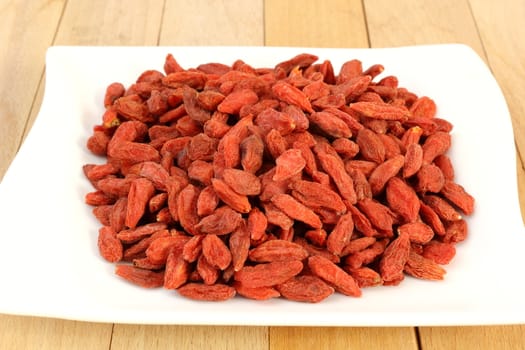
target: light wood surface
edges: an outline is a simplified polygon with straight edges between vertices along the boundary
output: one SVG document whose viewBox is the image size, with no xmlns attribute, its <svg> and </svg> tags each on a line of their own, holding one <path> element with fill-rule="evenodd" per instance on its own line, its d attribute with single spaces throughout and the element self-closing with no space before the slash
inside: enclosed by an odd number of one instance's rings
<svg viewBox="0 0 525 350">
<path fill-rule="evenodd" d="M 299 0 L 284 1 L 278 0 L 265 0 L 264 15 L 265 45 L 270 46 L 328 47 L 368 47 L 368 41 L 362 3 L 360 0 L 347 0 L 315 1 L 307 2 Z"/>
<path fill-rule="evenodd" d="M 525 213 L 525 64 L 525 2 L 517 0 L 492 1 L 488 0 L 401 0 L 321 0 L 317 1 L 245 0 L 198 0 L 194 1 L 170 0 L 92 0 L 46 1 L 0 0 L 0 141 L 0 179 L 6 171 L 38 113 L 43 94 L 45 75 L 45 50 L 51 45 L 250 45 L 328 47 L 377 47 L 456 42 L 470 45 L 488 64 L 504 92 L 512 117 L 517 155 L 517 171 L 522 213 Z M 108 324 L 5 315 L 0 315 L 0 349 L 273 349 L 525 349 L 525 326 L 356 328 L 162 326 Z M 494 115 L 495 128 L 499 120 Z"/>
</svg>

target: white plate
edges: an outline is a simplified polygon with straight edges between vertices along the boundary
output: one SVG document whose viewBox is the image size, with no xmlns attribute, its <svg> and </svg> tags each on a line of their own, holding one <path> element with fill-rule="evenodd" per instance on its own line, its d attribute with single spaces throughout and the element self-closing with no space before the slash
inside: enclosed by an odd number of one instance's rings
<svg viewBox="0 0 525 350">
<path fill-rule="evenodd" d="M 502 93 L 488 68 L 470 48 L 459 44 L 379 49 L 320 49 L 248 47 L 52 47 L 47 52 L 45 97 L 36 123 L 0 185 L 0 208 L 2 228 L 0 234 L 0 313 L 46 316 L 78 320 L 150 324 L 198 324 L 358 326 L 449 325 L 525 323 L 525 280 L 522 275 L 525 237 L 518 204 L 513 137 L 509 115 Z M 230 64 L 238 57 L 257 67 L 272 66 L 301 52 L 310 52 L 332 61 L 337 70 L 345 60 L 359 58 L 365 67 L 377 63 L 385 65 L 385 75 L 396 75 L 402 85 L 419 94 L 432 97 L 438 105 L 438 114 L 455 124 L 451 156 L 456 167 L 457 179 L 476 199 L 476 213 L 468 219 L 471 236 L 457 247 L 457 256 L 447 268 L 446 280 L 439 282 L 429 282 L 408 278 L 398 287 L 365 288 L 361 299 L 335 295 L 316 305 L 279 300 L 256 302 L 238 297 L 223 303 L 196 302 L 179 297 L 174 291 L 148 290 L 133 286 L 114 275 L 114 266 L 100 259 L 96 244 L 98 225 L 82 199 L 91 187 L 82 174 L 82 164 L 103 161 L 86 152 L 85 144 L 93 126 L 100 121 L 104 88 L 114 80 L 129 84 L 145 69 L 162 69 L 165 55 L 171 52 L 187 68 L 212 61 Z"/>
</svg>

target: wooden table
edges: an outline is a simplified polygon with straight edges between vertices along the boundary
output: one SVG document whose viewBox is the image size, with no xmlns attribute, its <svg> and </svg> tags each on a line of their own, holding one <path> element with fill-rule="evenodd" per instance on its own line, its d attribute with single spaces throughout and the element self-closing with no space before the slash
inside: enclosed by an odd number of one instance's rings
<svg viewBox="0 0 525 350">
<path fill-rule="evenodd" d="M 44 89 L 45 69 L 45 50 L 52 45 L 250 45 L 328 47 L 377 47 L 456 42 L 470 45 L 488 64 L 502 88 L 511 112 L 518 158 L 517 167 L 522 213 L 525 214 L 525 28 L 525 2 L 517 0 L 405 0 L 401 1 L 379 0 L 289 0 L 195 0 L 191 1 L 173 0 L 60 0 L 48 1 L 0 0 L 0 141 L 0 178 L 5 173 L 38 113 Z M 91 323 L 18 316 L 0 315 L 0 349 L 120 349 L 137 348 L 292 349 L 525 349 L 525 326 L 361 328 L 238 327 L 184 326 L 153 326 Z"/>
</svg>

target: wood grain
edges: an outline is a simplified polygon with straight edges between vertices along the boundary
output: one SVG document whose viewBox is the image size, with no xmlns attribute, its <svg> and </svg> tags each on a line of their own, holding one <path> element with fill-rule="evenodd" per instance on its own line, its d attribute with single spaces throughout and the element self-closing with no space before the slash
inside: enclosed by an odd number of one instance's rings
<svg viewBox="0 0 525 350">
<path fill-rule="evenodd" d="M 205 326 L 150 326 L 120 325 L 116 324 L 114 328 L 113 337 L 111 345 L 111 350 L 138 349 L 214 349 L 220 350 L 239 349 L 262 350 L 268 348 L 267 337 L 268 339 L 267 327 L 253 327 Z"/>
<path fill-rule="evenodd" d="M 522 326 L 485 326 L 481 327 L 442 327 L 420 328 L 421 346 L 422 350 L 432 350 L 451 349 L 472 350 L 487 349 L 510 350 L 525 349 L 525 328 Z"/>
<path fill-rule="evenodd" d="M 471 46 L 479 55 L 483 56 L 483 47 L 467 0 L 446 0 L 440 1 L 422 0 L 391 1 L 387 0 L 365 0 L 364 3 L 371 47 L 382 47 L 426 44 L 449 43 L 462 43 Z"/>
<path fill-rule="evenodd" d="M 14 350 L 19 349 L 64 350 L 85 349 L 96 350 L 98 349 L 105 350 L 109 348 L 112 329 L 111 324 L 93 323 L 62 320 L 46 318 L 14 316 L 0 315 L 0 349 L 7 349 Z"/>
<path fill-rule="evenodd" d="M 263 9 L 262 0 L 233 0 L 229 1 L 211 0 L 179 1 L 167 0 L 165 8 L 160 41 L 160 45 L 235 45 L 263 45 Z"/>
<path fill-rule="evenodd" d="M 316 328 L 294 327 L 272 327 L 270 335 L 270 349 L 275 350 L 306 350 L 310 349 L 314 350 L 321 349 L 379 349 L 383 350 L 404 349 L 417 349 L 418 347 L 416 336 L 413 328 L 409 327 L 403 328 L 356 328 L 324 327 Z"/>
<path fill-rule="evenodd" d="M 163 2 L 155 0 L 129 0 L 124 2 L 116 0 L 94 0 L 90 1 L 72 1 L 68 2 L 54 45 L 157 45 L 163 10 Z"/>
<path fill-rule="evenodd" d="M 66 1 L 35 1 L 29 6 L 23 1 L 2 1 L 0 8 L 0 47 L 0 91 L 0 139 L 2 143 L 0 150 L 0 179 L 1 179 L 15 155 L 20 145 L 39 82 L 44 71 L 45 53 L 48 46 L 52 43 L 64 5 Z"/>
<path fill-rule="evenodd" d="M 264 4 L 265 12 L 265 45 L 272 46 L 324 47 L 368 47 L 368 41 L 362 4 L 360 0 L 341 0 L 307 1 L 295 0 L 291 1 L 271 0 L 266 0 Z"/>
</svg>

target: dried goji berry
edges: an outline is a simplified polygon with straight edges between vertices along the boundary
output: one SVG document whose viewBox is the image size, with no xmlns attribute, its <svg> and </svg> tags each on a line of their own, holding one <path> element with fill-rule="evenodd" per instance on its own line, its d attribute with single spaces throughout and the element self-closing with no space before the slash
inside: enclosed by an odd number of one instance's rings
<svg viewBox="0 0 525 350">
<path fill-rule="evenodd" d="M 467 228 L 468 228 L 467 222 L 462 219 L 461 220 L 451 221 L 447 223 L 444 234 L 442 238 L 443 242 L 448 243 L 457 243 L 465 240 L 467 236 L 468 232 Z"/>
<path fill-rule="evenodd" d="M 368 198 L 365 198 L 357 203 L 358 208 L 363 212 L 374 226 L 379 229 L 387 231 L 391 231 L 394 222 L 394 218 L 390 209 L 386 206 L 382 204 L 377 200 Z"/>
<path fill-rule="evenodd" d="M 399 234 L 407 234 L 411 242 L 419 244 L 425 244 L 429 242 L 434 236 L 434 232 L 431 227 L 421 222 L 410 222 L 399 226 L 397 230 Z"/>
<path fill-rule="evenodd" d="M 430 98 L 426 96 L 422 96 L 417 99 L 410 107 L 410 111 L 413 117 L 417 117 L 432 118 L 435 116 L 437 108 L 435 102 Z"/>
<path fill-rule="evenodd" d="M 404 162 L 404 155 L 398 155 L 378 165 L 372 172 L 368 178 L 371 190 L 373 195 L 377 195 L 382 192 L 385 186 L 390 179 L 397 175 L 403 166 Z"/>
<path fill-rule="evenodd" d="M 124 95 L 125 92 L 125 88 L 123 84 L 118 82 L 115 82 L 108 85 L 104 96 L 104 106 L 107 107 L 113 105 L 116 100 Z"/>
<path fill-rule="evenodd" d="M 191 184 L 189 184 L 185 187 L 178 193 L 176 203 L 177 217 L 180 224 L 186 231 L 193 234 L 197 233 L 194 226 L 198 223 L 199 219 L 197 212 L 197 206 L 196 206 L 199 194 L 198 188 Z"/>
<path fill-rule="evenodd" d="M 402 173 L 404 178 L 408 178 L 412 176 L 418 172 L 422 165 L 423 161 L 423 151 L 421 145 L 417 143 L 410 143 L 406 149 Z"/>
<path fill-rule="evenodd" d="M 119 276 L 128 281 L 132 283 L 140 286 L 146 288 L 155 288 L 162 287 L 164 283 L 164 271 L 160 271 L 158 272 L 139 268 L 129 265 L 120 264 L 116 266 L 115 273 Z"/>
<path fill-rule="evenodd" d="M 243 169 L 248 172 L 252 173 L 256 173 L 261 167 L 263 163 L 264 144 L 261 138 L 257 134 L 252 134 L 244 139 L 240 144 L 241 158 L 241 164 Z"/>
<path fill-rule="evenodd" d="M 188 86 L 198 90 L 202 90 L 205 84 L 207 79 L 206 74 L 201 72 L 195 71 L 190 71 L 182 70 L 184 71 L 175 70 L 177 71 L 167 74 L 162 80 L 162 84 L 166 86 L 174 88 Z"/>
<path fill-rule="evenodd" d="M 287 150 L 288 146 L 285 138 L 277 131 L 277 130 L 273 129 L 265 135 L 265 141 L 268 153 L 274 159 L 276 159 Z"/>
<path fill-rule="evenodd" d="M 326 245 L 328 251 L 336 255 L 340 255 L 345 247 L 350 241 L 354 228 L 354 224 L 351 213 L 346 213 L 340 217 L 337 223 L 333 229 L 329 234 L 327 238 Z"/>
<path fill-rule="evenodd" d="M 277 289 L 284 298 L 295 301 L 315 303 L 322 301 L 334 293 L 334 289 L 324 282 L 319 278 L 315 276 L 304 275 L 291 278 L 290 280 L 276 286 Z"/>
<path fill-rule="evenodd" d="M 419 170 L 416 174 L 417 182 L 417 191 L 424 193 L 429 192 L 436 193 L 440 192 L 443 187 L 445 183 L 445 178 L 439 167 L 432 164 L 424 164 Z"/>
<path fill-rule="evenodd" d="M 226 269 L 230 264 L 232 260 L 231 254 L 228 248 L 224 242 L 216 235 L 212 234 L 207 234 L 202 241 L 202 253 L 206 258 L 209 263 L 214 266 L 221 270 Z"/>
<path fill-rule="evenodd" d="M 242 195 L 236 192 L 227 184 L 222 180 L 213 178 L 212 181 L 212 185 L 215 192 L 219 198 L 233 209 L 241 213 L 248 213 L 251 209 L 251 205 L 246 195 Z"/>
<path fill-rule="evenodd" d="M 324 208 L 331 209 L 338 213 L 343 213 L 346 211 L 346 207 L 340 196 L 334 191 L 321 184 L 314 182 L 303 180 L 299 180 L 291 183 L 290 185 L 292 196 L 308 207 L 314 210 L 317 208 Z"/>
<path fill-rule="evenodd" d="M 272 130 L 276 130 L 283 136 L 288 134 L 292 132 L 295 128 L 295 122 L 293 118 L 289 115 L 283 112 L 278 111 L 273 108 L 266 108 L 256 116 L 254 120 L 254 124 L 260 127 L 263 132 L 267 133 Z"/>
<path fill-rule="evenodd" d="M 451 204 L 444 199 L 436 195 L 426 195 L 423 197 L 423 201 L 434 210 L 441 219 L 449 221 L 454 221 L 462 219 L 462 217 Z"/>
<path fill-rule="evenodd" d="M 340 138 L 338 137 L 346 138 L 351 137 L 352 133 L 350 129 L 346 123 L 335 115 L 329 112 L 323 111 L 321 112 L 315 112 L 310 114 L 308 118 L 310 123 L 314 125 L 328 135 L 335 138 Z"/>
<path fill-rule="evenodd" d="M 261 191 L 261 184 L 259 178 L 253 174 L 249 172 L 238 169 L 229 168 L 225 169 L 222 175 L 224 182 L 230 186 L 234 191 L 242 195 L 254 196 L 259 194 Z"/>
<path fill-rule="evenodd" d="M 392 120 L 406 120 L 410 116 L 410 112 L 405 108 L 397 106 L 386 104 L 382 104 L 371 102 L 356 102 L 350 104 L 350 108 L 363 115 L 364 116 L 377 119 Z"/>
<path fill-rule="evenodd" d="M 339 255 L 344 256 L 356 253 L 363 250 L 367 248 L 376 242 L 376 239 L 373 237 L 368 237 L 364 236 L 366 237 L 362 237 L 351 240 L 344 248 L 341 254 Z"/>
<path fill-rule="evenodd" d="M 189 262 L 185 260 L 180 252 L 175 249 L 171 249 L 168 255 L 165 266 L 164 281 L 164 288 L 169 289 L 176 289 L 183 285 L 189 279 L 190 266 Z"/>
<path fill-rule="evenodd" d="M 144 214 L 148 203 L 155 193 L 155 189 L 151 181 L 144 178 L 139 178 L 131 182 L 130 190 L 128 196 L 127 207 L 126 212 L 125 225 L 130 228 L 135 228 L 140 220 Z"/>
<path fill-rule="evenodd" d="M 356 139 L 357 144 L 358 144 L 361 156 L 366 160 L 374 161 L 377 164 L 381 164 L 385 159 L 385 147 L 383 143 L 375 132 L 366 128 L 362 128 L 358 133 Z"/>
<path fill-rule="evenodd" d="M 362 75 L 363 71 L 362 62 L 356 59 L 352 59 L 343 63 L 340 69 L 339 73 L 337 77 L 337 83 L 342 83 L 351 79 Z"/>
<path fill-rule="evenodd" d="M 423 248 L 422 256 L 433 261 L 438 264 L 442 265 L 447 264 L 452 260 L 456 253 L 455 246 L 451 243 L 447 243 L 441 242 L 434 240 L 427 243 Z"/>
<path fill-rule="evenodd" d="M 168 256 L 170 250 L 175 249 L 182 252 L 184 245 L 190 238 L 189 236 L 181 235 L 174 235 L 170 236 L 165 236 L 159 237 L 152 241 L 146 250 L 146 255 L 152 263 L 157 264 L 161 264 L 165 263 Z"/>
<path fill-rule="evenodd" d="M 281 210 L 287 215 L 293 219 L 301 221 L 314 228 L 322 228 L 322 223 L 318 216 L 310 209 L 300 203 L 291 196 L 286 194 L 277 194 L 271 198 L 271 202 L 278 208 Z"/>
<path fill-rule="evenodd" d="M 127 261 L 131 261 L 134 259 L 141 257 L 145 257 L 145 252 L 153 240 L 155 240 L 160 237 L 169 236 L 170 234 L 168 230 L 162 230 L 154 232 L 150 235 L 140 239 L 140 240 L 133 244 L 128 246 L 123 253 L 123 260 Z"/>
<path fill-rule="evenodd" d="M 197 203 L 197 215 L 201 217 L 206 216 L 212 214 L 217 207 L 219 203 L 219 199 L 211 185 L 202 189 L 198 196 Z"/>
<path fill-rule="evenodd" d="M 336 155 L 319 152 L 318 151 L 317 156 L 322 168 L 328 173 L 334 182 L 342 198 L 347 200 L 351 203 L 355 203 L 357 199 L 352 179 L 345 169 L 344 164 L 340 158 Z"/>
<path fill-rule="evenodd" d="M 272 287 L 259 287 L 253 288 L 247 287 L 243 284 L 238 282 L 234 282 L 232 286 L 234 287 L 237 293 L 242 296 L 249 299 L 260 300 L 266 300 L 279 297 L 281 295 L 279 291 Z"/>
<path fill-rule="evenodd" d="M 264 235 L 268 225 L 268 221 L 265 215 L 261 212 L 259 208 L 254 207 L 249 213 L 247 220 L 247 228 L 250 233 L 250 238 L 256 241 L 262 238 Z"/>
<path fill-rule="evenodd" d="M 197 260 L 200 255 L 202 251 L 202 240 L 204 239 L 205 235 L 197 235 L 192 237 L 185 243 L 182 252 L 183 259 L 189 262 L 194 262 Z"/>
<path fill-rule="evenodd" d="M 126 224 L 127 211 L 128 199 L 125 197 L 120 197 L 115 203 L 112 207 L 112 210 L 109 216 L 109 224 L 113 230 L 117 233 L 121 232 L 125 228 Z"/>
<path fill-rule="evenodd" d="M 117 233 L 117 237 L 124 243 L 131 243 L 141 239 L 147 236 L 149 236 L 158 231 L 165 230 L 168 226 L 164 223 L 147 223 L 149 224 L 142 225 L 136 228 L 132 229 L 123 230 Z"/>
<path fill-rule="evenodd" d="M 275 164 L 276 162 L 275 173 L 272 179 L 275 181 L 283 181 L 288 179 L 298 174 L 302 171 L 306 164 L 306 162 L 302 155 L 301 151 L 296 149 L 289 149 L 284 152 L 276 159 Z"/>
<path fill-rule="evenodd" d="M 288 261 L 278 261 L 267 263 L 261 263 L 254 266 L 245 266 L 240 270 L 235 273 L 234 278 L 237 281 L 243 284 L 247 287 L 252 288 L 274 286 L 282 283 L 299 274 L 303 268 L 302 262 L 297 260 L 290 260 Z"/>
<path fill-rule="evenodd" d="M 303 110 L 310 113 L 314 112 L 310 102 L 306 96 L 302 91 L 291 85 L 283 81 L 281 81 L 276 83 L 272 86 L 272 90 L 276 97 L 284 102 L 300 107 Z"/>
<path fill-rule="evenodd" d="M 386 282 L 393 282 L 398 280 L 403 277 L 403 270 L 408 259 L 410 251 L 410 242 L 408 234 L 400 233 L 398 237 L 391 242 L 386 248 L 379 264 L 379 268 L 382 279 Z"/>
<path fill-rule="evenodd" d="M 264 212 L 267 218 L 268 223 L 279 227 L 286 230 L 290 229 L 294 225 L 294 221 L 280 209 L 272 203 L 263 203 Z"/>
<path fill-rule="evenodd" d="M 256 93 L 252 90 L 246 89 L 240 89 L 242 90 L 237 90 L 226 96 L 224 100 L 217 106 L 218 111 L 225 113 L 232 114 L 238 114 L 242 106 L 256 103 L 258 101 L 258 97 Z"/>
<path fill-rule="evenodd" d="M 217 209 L 209 215 L 202 218 L 194 227 L 195 231 L 203 234 L 222 235 L 230 233 L 234 231 L 240 224 L 242 219 L 241 214 L 227 206 L 224 206 Z"/>
<path fill-rule="evenodd" d="M 393 177 L 388 182 L 386 188 L 386 198 L 390 208 L 395 212 L 399 213 L 408 222 L 415 222 L 419 216 L 420 204 L 419 198 L 413 188 L 400 178 L 398 177 Z"/>
<path fill-rule="evenodd" d="M 450 181 L 446 181 L 440 190 L 441 195 L 456 206 L 467 215 L 473 214 L 474 209 L 474 197 L 468 193 L 466 191 L 462 186 L 454 182 Z"/>
<path fill-rule="evenodd" d="M 241 270 L 245 263 L 248 257 L 250 245 L 250 233 L 247 228 L 245 223 L 243 221 L 236 230 L 230 235 L 229 240 L 229 247 L 232 257 L 232 264 L 235 272 Z"/>
<path fill-rule="evenodd" d="M 376 271 L 368 267 L 359 267 L 361 268 L 354 269 L 348 268 L 350 269 L 345 269 L 355 280 L 360 288 L 381 285 L 383 281 L 380 274 Z"/>
<path fill-rule="evenodd" d="M 121 260 L 123 256 L 123 247 L 121 242 L 117 237 L 116 232 L 112 228 L 107 226 L 104 226 L 99 229 L 98 242 L 98 246 L 101 256 L 105 259 L 110 262 L 117 262 Z"/>
<path fill-rule="evenodd" d="M 438 156 L 443 154 L 450 148 L 451 144 L 451 137 L 449 133 L 445 132 L 436 132 L 431 135 L 427 137 L 422 146 L 423 152 L 423 164 L 429 164 Z"/>
<path fill-rule="evenodd" d="M 308 257 L 308 253 L 301 245 L 282 239 L 268 240 L 249 251 L 249 260 L 256 262 L 268 262 L 277 261 L 302 260 Z"/>
<path fill-rule="evenodd" d="M 338 291 L 346 295 L 357 297 L 361 296 L 361 290 L 353 278 L 346 272 L 338 266 L 329 260 L 319 255 L 308 257 L 308 266 L 314 274 L 330 284 Z"/>
<path fill-rule="evenodd" d="M 177 289 L 178 293 L 183 296 L 191 299 L 203 301 L 224 301 L 232 298 L 235 296 L 236 292 L 234 288 L 224 284 L 219 284 L 209 285 L 197 283 L 188 283 L 183 286 Z"/>
<path fill-rule="evenodd" d="M 433 261 L 422 256 L 412 251 L 410 251 L 408 258 L 404 267 L 404 271 L 408 274 L 414 277 L 429 280 L 441 280 L 444 278 L 445 270 Z"/>
</svg>

